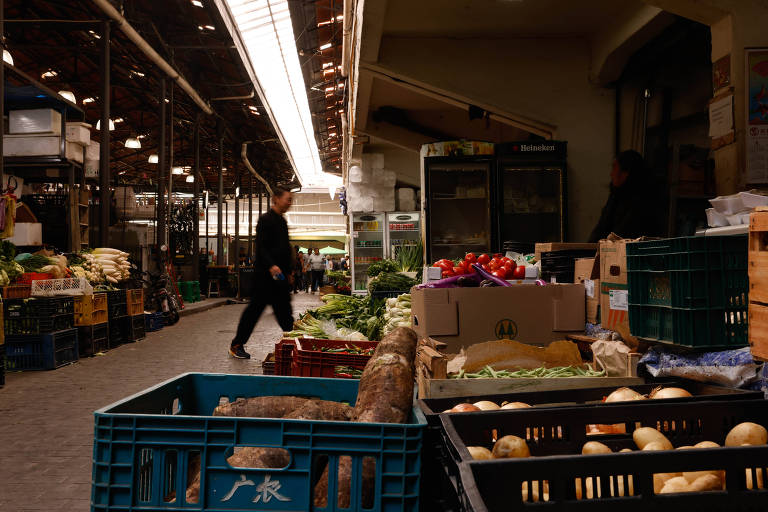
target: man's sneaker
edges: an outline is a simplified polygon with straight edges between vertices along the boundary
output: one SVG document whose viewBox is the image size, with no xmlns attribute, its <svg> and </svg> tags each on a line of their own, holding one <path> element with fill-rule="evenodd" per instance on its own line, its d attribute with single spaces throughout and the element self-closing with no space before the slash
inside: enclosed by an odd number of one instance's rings
<svg viewBox="0 0 768 512">
<path fill-rule="evenodd" d="M 242 345 L 232 345 L 229 349 L 229 353 L 232 357 L 240 359 L 250 359 L 250 354 L 245 351 Z"/>
</svg>

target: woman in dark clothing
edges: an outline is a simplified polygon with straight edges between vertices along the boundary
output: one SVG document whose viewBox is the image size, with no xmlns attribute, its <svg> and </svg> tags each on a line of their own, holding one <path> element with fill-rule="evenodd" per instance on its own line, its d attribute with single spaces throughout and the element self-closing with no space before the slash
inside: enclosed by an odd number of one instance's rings
<svg viewBox="0 0 768 512">
<path fill-rule="evenodd" d="M 611 173 L 610 195 L 603 209 L 599 220 L 590 237 L 589 242 L 595 243 L 613 233 L 625 238 L 635 238 L 645 235 L 658 235 L 657 207 L 652 200 L 643 157 L 637 151 L 629 150 L 619 154 L 614 161 Z"/>
</svg>

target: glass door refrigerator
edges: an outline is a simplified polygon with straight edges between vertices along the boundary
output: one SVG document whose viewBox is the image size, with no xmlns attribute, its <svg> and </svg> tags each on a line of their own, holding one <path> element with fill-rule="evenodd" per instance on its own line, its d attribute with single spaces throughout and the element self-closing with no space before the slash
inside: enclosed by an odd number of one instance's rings
<svg viewBox="0 0 768 512">
<path fill-rule="evenodd" d="M 386 246 L 385 213 L 354 213 L 350 215 L 352 239 L 351 250 L 352 291 L 356 294 L 367 294 L 367 269 L 370 264 L 384 259 Z"/>
<path fill-rule="evenodd" d="M 428 156 L 423 159 L 422 209 L 424 222 L 425 248 L 426 265 L 443 258 L 453 259 L 462 258 L 468 252 L 489 253 L 494 244 L 494 202 L 490 192 L 495 188 L 492 184 L 494 164 L 493 155 L 476 155 L 474 156 Z"/>
<path fill-rule="evenodd" d="M 497 192 L 496 197 L 498 217 L 498 246 L 511 245 L 530 247 L 531 252 L 536 242 L 558 242 L 567 240 L 566 225 L 566 155 L 567 143 L 560 141 L 537 141 L 496 144 L 495 149 L 497 161 Z"/>
<path fill-rule="evenodd" d="M 418 244 L 421 235 L 420 212 L 394 212 L 387 213 L 388 243 L 388 258 L 395 259 L 400 248 L 407 245 L 414 246 Z"/>
</svg>

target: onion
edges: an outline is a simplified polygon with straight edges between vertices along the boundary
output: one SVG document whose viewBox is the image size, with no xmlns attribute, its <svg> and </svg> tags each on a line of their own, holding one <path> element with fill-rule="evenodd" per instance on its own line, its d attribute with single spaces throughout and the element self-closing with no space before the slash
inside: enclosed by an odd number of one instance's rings
<svg viewBox="0 0 768 512">
<path fill-rule="evenodd" d="M 500 409 L 499 405 L 493 402 L 489 401 L 479 401 L 473 404 L 473 405 L 481 410 L 485 411 L 496 410 Z"/>
<path fill-rule="evenodd" d="M 645 396 L 631 389 L 626 387 L 622 387 L 617 389 L 608 395 L 605 401 L 607 403 L 628 401 L 645 400 Z"/>
<path fill-rule="evenodd" d="M 657 388 L 652 391 L 649 398 L 654 399 L 662 399 L 683 398 L 690 397 L 693 395 L 685 389 L 674 387 L 668 388 Z"/>
<path fill-rule="evenodd" d="M 464 412 L 470 412 L 481 411 L 481 409 L 475 405 L 466 403 L 462 403 L 457 405 L 452 409 L 449 412 L 459 413 Z"/>
<path fill-rule="evenodd" d="M 514 409 L 529 408 L 532 406 L 528 404 L 521 402 L 506 402 L 502 405 L 501 409 L 507 410 Z"/>
</svg>

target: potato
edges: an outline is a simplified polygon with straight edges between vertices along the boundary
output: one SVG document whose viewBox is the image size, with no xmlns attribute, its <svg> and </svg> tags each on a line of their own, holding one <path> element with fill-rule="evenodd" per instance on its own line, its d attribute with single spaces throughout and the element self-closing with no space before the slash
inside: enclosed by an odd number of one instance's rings
<svg viewBox="0 0 768 512">
<path fill-rule="evenodd" d="M 473 405 L 483 411 L 496 410 L 500 409 L 499 405 L 493 402 L 489 401 L 479 401 L 473 404 Z"/>
<path fill-rule="evenodd" d="M 597 477 L 597 496 L 595 496 L 592 476 L 585 479 L 585 491 L 586 492 L 582 491 L 581 478 L 575 479 L 576 499 L 581 500 L 582 498 L 587 499 L 593 499 L 596 497 L 601 497 L 600 477 Z"/>
<path fill-rule="evenodd" d="M 702 477 L 707 475 L 711 475 L 718 479 L 722 483 L 724 480 L 725 472 L 721 470 L 708 470 L 704 471 L 683 472 L 682 476 L 691 484 Z"/>
<path fill-rule="evenodd" d="M 616 477 L 618 496 L 622 497 L 627 496 L 634 496 L 633 476 L 629 475 L 627 479 L 627 486 L 625 486 L 624 481 L 624 476 L 620 475 Z M 612 496 L 617 496 L 613 492 L 613 479 L 611 485 L 612 492 Z"/>
<path fill-rule="evenodd" d="M 750 422 L 744 422 L 735 426 L 728 434 L 725 441 L 725 446 L 730 447 L 736 447 L 746 445 L 762 445 L 768 443 L 768 432 L 763 426 Z"/>
<path fill-rule="evenodd" d="M 528 446 L 525 440 L 519 437 L 511 435 L 503 437 L 496 442 L 492 451 L 493 458 L 526 458 L 531 456 Z"/>
<path fill-rule="evenodd" d="M 666 482 L 660 492 L 660 494 L 674 493 L 689 492 L 689 485 L 687 480 L 681 476 L 672 478 Z"/>
<path fill-rule="evenodd" d="M 488 460 L 493 458 L 491 451 L 484 447 L 476 446 L 468 446 L 467 449 L 474 460 Z"/>
<path fill-rule="evenodd" d="M 622 453 L 630 452 L 634 451 L 628 448 L 626 448 L 619 451 L 621 452 L 618 453 Z"/>
<path fill-rule="evenodd" d="M 756 480 L 756 484 L 757 484 L 754 488 L 759 489 L 763 489 L 764 487 L 762 468 L 755 468 Z M 749 468 L 745 470 L 746 476 L 746 487 L 749 491 L 753 489 L 753 485 L 752 469 Z"/>
<path fill-rule="evenodd" d="M 612 451 L 609 447 L 602 443 L 594 441 L 590 441 L 585 443 L 582 449 L 582 454 L 588 455 L 589 454 L 605 454 L 612 453 Z"/>
<path fill-rule="evenodd" d="M 687 445 L 685 446 L 681 446 L 676 448 L 676 450 L 681 450 L 694 449 L 695 447 L 696 446 L 691 446 Z"/>
<path fill-rule="evenodd" d="M 682 473 L 676 472 L 678 473 L 655 473 L 653 476 L 654 493 L 660 494 L 663 488 L 667 481 L 677 477 L 682 477 Z"/>
<path fill-rule="evenodd" d="M 503 402 L 501 409 L 507 410 L 512 409 L 531 408 L 531 405 L 521 402 L 505 402 L 504 404 Z"/>
<path fill-rule="evenodd" d="M 466 403 L 461 403 L 452 408 L 449 412 L 455 413 L 468 412 L 472 412 L 481 411 L 481 409 L 475 405 Z"/>
<path fill-rule="evenodd" d="M 702 441 L 693 446 L 696 448 L 718 448 L 721 446 L 711 441 Z"/>
<path fill-rule="evenodd" d="M 661 443 L 665 448 L 669 450 L 673 449 L 671 442 L 660 432 L 653 428 L 649 427 L 642 427 L 635 430 L 633 434 L 633 439 L 636 444 L 641 450 L 648 444 L 655 441 Z"/>
<path fill-rule="evenodd" d="M 549 501 L 549 488 L 548 481 L 543 481 L 543 493 L 539 493 L 539 481 L 534 481 L 531 485 L 532 489 L 530 502 Z M 529 501 L 528 496 L 529 496 L 528 489 L 528 482 L 523 482 L 521 487 L 522 501 L 525 502 Z"/>
<path fill-rule="evenodd" d="M 652 441 L 644 446 L 641 451 L 660 451 L 671 450 L 663 442 L 657 441 Z"/>
<path fill-rule="evenodd" d="M 698 492 L 722 489 L 722 482 L 720 478 L 713 474 L 705 474 L 696 479 L 696 480 L 689 484 L 689 492 Z"/>
</svg>

